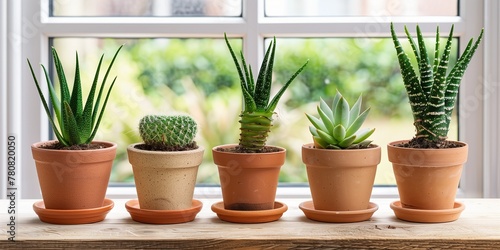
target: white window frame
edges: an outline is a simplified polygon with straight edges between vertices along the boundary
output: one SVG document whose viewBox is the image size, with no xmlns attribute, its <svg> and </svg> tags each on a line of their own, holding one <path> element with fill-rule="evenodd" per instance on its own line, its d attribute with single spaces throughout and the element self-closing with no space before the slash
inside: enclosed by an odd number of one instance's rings
<svg viewBox="0 0 500 250">
<path fill-rule="evenodd" d="M 18 150 L 18 185 L 22 187 L 19 198 L 41 198 L 30 146 L 33 142 L 48 140 L 48 122 L 33 84 L 25 58 L 48 65 L 48 45 L 50 37 L 153 37 L 221 37 L 225 31 L 229 37 L 243 37 L 243 47 L 248 63 L 256 69 L 263 56 L 264 38 L 273 36 L 280 37 L 388 37 L 390 21 L 401 31 L 404 24 L 412 26 L 418 23 L 425 34 L 434 34 L 436 24 L 446 31 L 455 23 L 455 35 L 467 39 L 460 39 L 460 49 L 464 48 L 469 37 L 476 37 L 483 26 L 487 29 L 484 40 L 465 74 L 460 92 L 459 115 L 459 138 L 469 144 L 469 157 L 463 173 L 458 197 L 500 197 L 499 126 L 500 122 L 499 57 L 499 22 L 500 6 L 496 0 L 460 0 L 460 15 L 453 17 L 344 17 L 300 18 L 265 18 L 264 13 L 264 0 L 243 0 L 243 17 L 217 18 L 136 17 L 132 18 L 74 18 L 62 17 L 52 18 L 48 16 L 48 0 L 30 0 L 24 1 L 8 0 L 0 2 L 0 76 L 1 86 L 0 131 L 2 150 L 0 154 L 4 163 L 6 155 L 5 145 L 9 134 L 16 135 Z M 278 197 L 309 197 L 309 188 L 279 188 Z M 135 197 L 135 187 L 110 188 L 107 195 L 113 198 Z M 397 188 L 375 187 L 373 197 L 397 197 Z M 220 197 L 220 188 L 209 188 L 197 187 L 196 192 L 197 197 Z M 7 179 L 3 177 L 0 181 L 1 198 L 5 198 Z M 1 176 L 5 176 L 5 164 L 0 165 Z M 41 71 L 36 71 L 37 76 L 41 77 Z"/>
</svg>

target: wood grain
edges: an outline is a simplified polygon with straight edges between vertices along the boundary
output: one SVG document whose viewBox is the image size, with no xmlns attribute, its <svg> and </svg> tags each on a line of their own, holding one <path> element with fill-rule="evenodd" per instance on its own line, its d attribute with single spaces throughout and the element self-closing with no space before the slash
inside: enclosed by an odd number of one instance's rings
<svg viewBox="0 0 500 250">
<path fill-rule="evenodd" d="M 436 248 L 457 249 L 500 249 L 500 199 L 461 199 L 466 205 L 466 209 L 456 222 L 430 224 L 406 222 L 397 219 L 389 207 L 390 199 L 377 199 L 371 200 L 379 205 L 379 209 L 369 221 L 354 223 L 324 223 L 307 220 L 297 205 L 304 200 L 286 199 L 280 200 L 288 205 L 289 209 L 279 221 L 259 224 L 237 224 L 221 221 L 210 209 L 210 205 L 220 200 L 202 199 L 204 207 L 193 222 L 173 225 L 153 225 L 134 222 L 125 209 L 124 204 L 127 200 L 114 200 L 115 206 L 104 221 L 95 224 L 77 225 L 54 225 L 41 222 L 31 208 L 35 200 L 21 200 L 19 206 L 15 243 L 7 241 L 7 231 L 5 225 L 0 229 L 5 236 L 0 239 L 0 249 L 54 248 L 73 249 L 77 248 L 94 249 L 127 249 L 131 248 L 194 249 L 314 249 L 322 248 L 341 249 L 409 249 L 432 249 Z M 2 222 L 7 218 L 6 209 L 2 209 L 0 215 Z M 7 200 L 1 200 L 0 207 L 7 207 Z"/>
</svg>

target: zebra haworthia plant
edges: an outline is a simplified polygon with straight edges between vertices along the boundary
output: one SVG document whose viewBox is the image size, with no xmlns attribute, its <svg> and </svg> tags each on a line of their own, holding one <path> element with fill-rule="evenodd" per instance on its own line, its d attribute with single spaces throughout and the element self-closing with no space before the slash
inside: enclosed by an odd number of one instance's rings
<svg viewBox="0 0 500 250">
<path fill-rule="evenodd" d="M 240 139 L 239 146 L 247 152 L 260 152 L 265 146 L 269 131 L 272 125 L 274 111 L 280 98 L 291 83 L 304 68 L 307 65 L 308 61 L 291 76 L 269 103 L 272 81 L 272 73 L 274 61 L 276 45 L 276 38 L 271 42 L 266 52 L 258 74 L 257 80 L 254 81 L 253 73 L 250 65 L 247 66 L 245 59 L 242 52 L 240 52 L 241 62 L 241 66 L 227 38 L 226 34 L 224 34 L 225 40 L 234 62 L 239 75 L 244 102 L 243 109 L 240 116 Z"/>
<path fill-rule="evenodd" d="M 76 52 L 76 64 L 74 82 L 72 91 L 70 92 L 63 67 L 55 48 L 52 48 L 52 54 L 59 82 L 60 94 L 59 98 L 45 67 L 41 65 L 44 72 L 49 92 L 49 101 L 44 97 L 41 87 L 37 79 L 32 66 L 28 58 L 28 63 L 39 95 L 54 132 L 60 144 L 67 147 L 75 145 L 90 144 L 95 136 L 99 127 L 110 93 L 116 81 L 116 77 L 114 78 L 105 95 L 105 87 L 107 78 L 117 56 L 123 45 L 118 48 L 111 62 L 99 87 L 98 82 L 101 65 L 103 60 L 104 54 L 101 57 L 97 67 L 92 85 L 85 102 L 85 106 L 83 105 L 82 90 L 78 54 Z M 57 120 L 57 125 L 53 118 L 48 105 L 48 101 L 54 109 L 54 114 Z M 100 108 L 100 106 L 103 96 L 105 98 Z"/>
<path fill-rule="evenodd" d="M 418 25 L 416 27 L 418 47 L 405 26 L 405 32 L 409 41 L 418 64 L 418 69 L 414 69 L 407 54 L 406 55 L 398 39 L 392 23 L 391 24 L 391 34 L 397 54 L 405 87 L 408 95 L 413 115 L 416 132 L 415 138 L 421 138 L 436 143 L 446 140 L 452 113 L 455 104 L 460 83 L 466 69 L 477 48 L 481 41 L 484 29 L 482 29 L 478 39 L 474 42 L 471 38 L 463 53 L 448 73 L 449 59 L 453 36 L 453 26 L 452 26 L 443 51 L 440 56 L 440 44 L 439 27 L 437 27 L 435 44 L 434 59 L 431 64 L 421 31 Z"/>
<path fill-rule="evenodd" d="M 361 112 L 362 97 L 360 96 L 354 105 L 350 108 L 348 103 L 338 90 L 331 107 L 322 99 L 320 99 L 320 104 L 317 109 L 320 118 L 307 114 L 305 115 L 313 125 L 309 127 L 316 147 L 326 149 L 357 149 L 369 147 L 372 141 L 366 139 L 376 130 L 374 129 L 360 129 L 369 112 L 370 108 Z"/>
</svg>

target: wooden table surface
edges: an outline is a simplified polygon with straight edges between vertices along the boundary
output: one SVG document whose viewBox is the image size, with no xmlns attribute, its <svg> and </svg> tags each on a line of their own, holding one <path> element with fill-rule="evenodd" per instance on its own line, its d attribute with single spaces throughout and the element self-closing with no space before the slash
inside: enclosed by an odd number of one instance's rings
<svg viewBox="0 0 500 250">
<path fill-rule="evenodd" d="M 369 221 L 354 223 L 325 223 L 312 221 L 306 218 L 297 205 L 306 200 L 294 199 L 286 199 L 278 200 L 288 205 L 288 210 L 279 221 L 259 224 L 238 224 L 221 221 L 210 209 L 211 205 L 221 200 L 207 199 L 200 199 L 204 205 L 202 210 L 193 222 L 169 225 L 158 225 L 144 224 L 133 221 L 124 206 L 126 200 L 114 200 L 115 205 L 104 221 L 92 224 L 76 225 L 55 225 L 41 222 L 31 207 L 36 200 L 18 200 L 17 222 L 15 243 L 7 240 L 8 200 L 0 200 L 0 217 L 2 224 L 0 230 L 3 236 L 0 240 L 0 249 L 31 248 L 51 248 L 117 249 L 140 248 L 209 249 L 265 248 L 278 249 L 296 248 L 301 249 L 316 249 L 322 247 L 334 249 L 351 249 L 355 248 L 372 249 L 432 249 L 436 248 L 457 249 L 500 249 L 500 199 L 459 199 L 467 206 L 456 222 L 430 224 L 406 222 L 397 219 L 388 204 L 395 199 L 375 199 L 371 201 L 379 205 L 378 210 Z"/>
</svg>

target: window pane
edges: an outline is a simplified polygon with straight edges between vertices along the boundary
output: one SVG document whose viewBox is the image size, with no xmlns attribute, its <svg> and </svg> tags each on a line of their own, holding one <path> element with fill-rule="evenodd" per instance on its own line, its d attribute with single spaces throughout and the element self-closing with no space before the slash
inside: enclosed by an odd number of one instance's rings
<svg viewBox="0 0 500 250">
<path fill-rule="evenodd" d="M 198 17 L 221 16 L 241 16 L 242 10 L 242 5 L 241 0 L 74 0 L 70 1 L 64 0 L 51 0 L 51 16 L 71 16 L 75 17 L 90 16 L 120 17 L 121 16 L 142 16 L 183 17 Z"/>
<path fill-rule="evenodd" d="M 239 116 L 241 109 L 241 95 L 237 73 L 223 39 L 132 39 L 54 38 L 53 42 L 64 64 L 69 83 L 73 77 L 75 49 L 79 53 L 82 81 L 86 86 L 90 83 L 100 55 L 104 50 L 106 66 L 119 44 L 127 44 L 118 57 L 110 76 L 118 76 L 96 139 L 118 142 L 118 152 L 111 178 L 111 182 L 133 182 L 132 169 L 127 159 L 126 146 L 141 141 L 137 129 L 139 119 L 148 114 L 163 114 L 175 111 L 186 112 L 193 116 L 200 126 L 196 141 L 206 148 L 204 161 L 199 170 L 198 183 L 218 183 L 218 173 L 212 158 L 211 148 L 218 145 L 237 142 L 239 133 Z M 309 58 L 309 65 L 292 84 L 276 109 L 275 121 L 267 144 L 281 146 L 287 149 L 287 160 L 281 171 L 280 182 L 303 183 L 307 182 L 305 167 L 301 160 L 301 145 L 313 141 L 308 130 L 309 122 L 303 113 L 316 114 L 316 106 L 320 97 L 330 102 L 338 88 L 351 104 L 362 94 L 364 99 L 363 108 L 372 107 L 364 127 L 377 128 L 371 139 L 383 148 L 383 156 L 388 142 L 403 139 L 411 139 L 414 132 L 412 117 L 392 42 L 389 38 L 353 38 L 303 39 L 281 38 L 277 40 L 276 60 L 274 66 L 275 91 Z M 392 168 L 386 157 L 382 157 L 383 162 L 377 168 L 376 185 L 395 185 Z M 449 135 L 451 140 L 457 138 L 457 120 L 455 115 Z M 236 51 L 241 49 L 241 39 L 230 39 Z M 429 39 L 428 48 L 432 48 L 433 39 Z M 452 63 L 456 58 L 456 46 L 453 53 Z M 407 50 L 411 51 L 410 45 L 403 43 Z"/>
<path fill-rule="evenodd" d="M 265 0 L 265 8 L 266 16 L 276 17 L 281 16 L 289 17 L 294 16 L 308 17 L 329 16 L 456 16 L 458 13 L 458 0 L 441 0 L 437 5 L 435 0 L 340 0 Z"/>
</svg>

